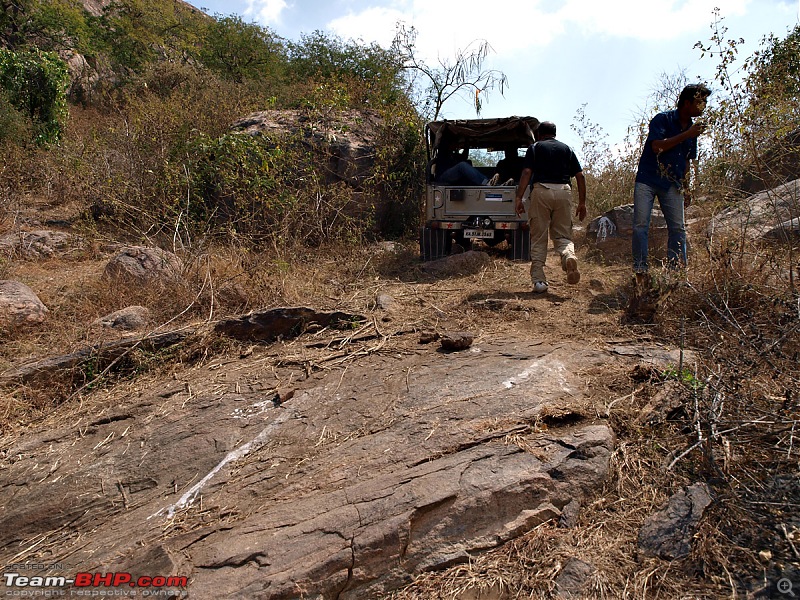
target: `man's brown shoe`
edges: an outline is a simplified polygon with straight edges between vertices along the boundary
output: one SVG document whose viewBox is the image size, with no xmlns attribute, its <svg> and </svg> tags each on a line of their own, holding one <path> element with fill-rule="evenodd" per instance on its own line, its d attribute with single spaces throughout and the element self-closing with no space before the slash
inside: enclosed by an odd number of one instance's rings
<svg viewBox="0 0 800 600">
<path fill-rule="evenodd" d="M 578 270 L 578 260 L 573 256 L 569 256 L 565 261 L 565 265 L 567 276 L 567 282 L 570 284 L 577 284 L 580 280 L 580 274 Z"/>
</svg>

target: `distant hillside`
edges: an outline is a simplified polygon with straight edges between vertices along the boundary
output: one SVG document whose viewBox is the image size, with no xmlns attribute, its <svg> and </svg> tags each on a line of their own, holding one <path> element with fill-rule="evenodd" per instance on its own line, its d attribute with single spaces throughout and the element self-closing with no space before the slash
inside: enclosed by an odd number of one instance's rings
<svg viewBox="0 0 800 600">
<path fill-rule="evenodd" d="M 423 158 L 419 118 L 409 93 L 401 58 L 395 51 L 315 32 L 296 41 L 284 40 L 268 28 L 233 17 L 211 17 L 179 0 L 13 0 L 19 10 L 0 12 L 0 48 L 6 49 L 7 64 L 22 65 L 0 83 L 0 162 L 12 165 L 1 174 L 15 193 L 49 196 L 48 173 L 60 173 L 59 202 L 71 202 L 106 226 L 152 239 L 179 221 L 192 237 L 233 229 L 256 245 L 319 244 L 328 239 L 360 239 L 378 229 L 398 234 L 416 226 Z M 374 119 L 379 125 L 370 144 L 372 167 L 357 177 L 338 168 L 342 138 Z M 262 111 L 292 113 L 298 126 L 275 135 L 250 136 L 230 132 L 231 124 L 248 115 Z M 28 91 L 38 87 L 24 65 L 41 63 L 59 99 L 34 98 L 41 105 L 59 109 L 45 120 L 41 110 L 31 110 Z M 27 152 L 41 161 L 43 176 L 33 177 Z M 339 115 L 350 115 L 351 124 L 338 128 Z M 309 139 L 323 141 L 310 152 Z M 27 149 L 32 138 L 43 147 Z M 62 64 L 59 57 L 68 65 L 69 81 Z M 62 90 L 69 84 L 68 104 Z"/>
<path fill-rule="evenodd" d="M 112 3 L 112 0 L 82 0 L 83 8 L 93 16 L 98 17 L 102 15 L 104 9 Z M 166 1 L 183 6 L 192 11 L 204 14 L 197 8 L 182 0 L 168 0 Z"/>
<path fill-rule="evenodd" d="M 133 73 L 140 72 L 148 66 L 165 60 L 175 62 L 198 62 L 198 55 L 215 20 L 182 0 L 125 0 L 16 0 L 10 3 L 0 1 L 0 48 L 15 51 L 33 48 L 56 53 L 68 62 L 73 80 L 73 92 L 79 88 L 83 91 L 72 99 L 85 102 L 91 90 L 104 80 L 117 85 Z M 75 79 L 81 79 L 81 86 L 75 86 Z"/>
</svg>

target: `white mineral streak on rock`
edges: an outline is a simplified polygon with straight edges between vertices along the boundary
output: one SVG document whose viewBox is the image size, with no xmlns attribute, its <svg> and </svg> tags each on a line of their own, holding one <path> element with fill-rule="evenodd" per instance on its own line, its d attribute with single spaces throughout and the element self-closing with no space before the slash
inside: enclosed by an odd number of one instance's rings
<svg viewBox="0 0 800 600">
<path fill-rule="evenodd" d="M 572 393 L 567 381 L 566 374 L 566 368 L 562 362 L 553 360 L 550 356 L 536 360 L 520 373 L 503 382 L 503 388 L 510 389 L 536 375 L 539 384 L 546 383 L 548 387 L 552 387 L 551 383 L 555 383 L 563 392 Z"/>
<path fill-rule="evenodd" d="M 229 463 L 241 459 L 264 444 L 277 427 L 288 419 L 293 411 L 286 410 L 263 430 L 252 440 L 228 453 L 219 464 L 212 469 L 206 476 L 191 488 L 173 505 L 163 508 L 149 517 L 148 520 L 153 517 L 162 515 L 166 512 L 167 518 L 172 518 L 178 510 L 188 507 L 195 501 L 206 484 L 222 469 Z"/>
</svg>

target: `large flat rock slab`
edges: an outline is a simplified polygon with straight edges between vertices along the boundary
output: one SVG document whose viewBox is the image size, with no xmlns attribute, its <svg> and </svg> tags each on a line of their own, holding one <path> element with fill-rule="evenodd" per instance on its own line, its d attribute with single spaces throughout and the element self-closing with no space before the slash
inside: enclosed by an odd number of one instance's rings
<svg viewBox="0 0 800 600">
<path fill-rule="evenodd" d="M 585 370 L 618 360 L 608 351 L 514 339 L 487 341 L 479 339 L 467 350 L 447 354 L 430 345 L 412 351 L 376 353 L 295 382 L 293 395 L 277 395 L 275 381 L 285 374 L 257 359 L 235 360 L 180 374 L 177 381 L 141 389 L 127 401 L 63 427 L 29 434 L 3 449 L 0 502 L 0 561 L 61 563 L 73 571 L 128 571 L 136 575 L 187 575 L 190 598 L 379 598 L 426 570 L 442 568 L 499 545 L 585 502 L 606 479 L 614 436 L 606 424 L 581 417 L 586 384 L 573 365 Z"/>
</svg>

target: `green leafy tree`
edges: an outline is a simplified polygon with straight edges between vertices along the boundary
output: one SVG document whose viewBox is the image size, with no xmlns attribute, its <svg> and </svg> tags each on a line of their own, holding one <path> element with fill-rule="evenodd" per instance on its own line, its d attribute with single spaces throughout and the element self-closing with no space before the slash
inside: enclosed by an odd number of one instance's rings
<svg viewBox="0 0 800 600">
<path fill-rule="evenodd" d="M 31 121 L 11 103 L 5 90 L 0 89 L 0 141 L 9 141 L 17 144 L 22 145 L 31 139 Z"/>
<path fill-rule="evenodd" d="M 346 42 L 337 37 L 316 30 L 313 34 L 301 36 L 300 42 L 288 44 L 287 79 L 289 83 L 302 85 L 311 82 L 315 85 L 318 98 L 328 95 L 330 100 L 336 98 L 334 104 L 356 106 L 371 106 L 376 108 L 395 104 L 405 98 L 401 61 L 394 50 L 387 50 L 376 44 L 366 45 L 351 41 Z"/>
<path fill-rule="evenodd" d="M 708 43 L 697 42 L 696 47 L 706 56 L 717 59 L 715 102 L 706 112 L 711 126 L 711 155 L 714 159 L 709 162 L 709 180 L 719 187 L 736 194 L 740 191 L 753 192 L 768 188 L 795 177 L 800 160 L 798 145 L 800 134 L 800 79 L 800 28 L 796 27 L 782 40 L 772 35 L 763 39 L 760 49 L 740 63 L 738 52 L 745 40 L 730 37 L 717 10 L 712 26 L 712 34 Z"/>
<path fill-rule="evenodd" d="M 33 46 L 48 51 L 57 51 L 67 49 L 76 49 L 85 53 L 90 45 L 91 36 L 89 22 L 92 18 L 85 10 L 80 0 L 0 0 L 0 45 L 12 50 Z"/>
<path fill-rule="evenodd" d="M 275 80 L 285 60 L 282 40 L 270 30 L 253 23 L 245 23 L 239 16 L 218 16 L 206 30 L 199 56 L 204 65 L 228 79 L 240 84 L 246 80 L 254 80 L 267 77 Z"/>
<path fill-rule="evenodd" d="M 105 8 L 102 16 L 96 26 L 97 36 L 101 40 L 104 51 L 109 54 L 114 65 L 118 68 L 139 72 L 147 65 L 157 60 L 181 60 L 194 54 L 202 30 L 200 18 L 189 8 L 177 2 L 166 3 L 155 0 L 115 0 Z"/>
<path fill-rule="evenodd" d="M 585 103 L 578 110 L 570 127 L 581 140 L 580 152 L 581 163 L 587 182 L 587 187 L 592 190 L 591 210 L 593 214 L 601 214 L 623 203 L 625 198 L 629 197 L 633 188 L 638 159 L 643 141 L 640 131 L 641 127 L 630 128 L 625 142 L 615 148 L 611 148 L 608 143 L 608 135 L 599 124 L 592 122 L 587 113 Z"/>
<path fill-rule="evenodd" d="M 24 39 L 25 24 L 28 18 L 30 11 L 32 0 L 0 0 L 0 44 L 5 48 L 13 49 L 19 46 Z"/>
<path fill-rule="evenodd" d="M 36 130 L 35 138 L 38 143 L 48 143 L 57 141 L 61 136 L 68 114 L 66 93 L 69 77 L 66 65 L 56 54 L 37 50 L 15 52 L 0 49 L 0 85 L 5 91 L 9 102 L 19 111 L 30 119 Z"/>
<path fill-rule="evenodd" d="M 783 40 L 772 34 L 764 39 L 762 43 L 763 48 L 752 56 L 745 64 L 749 72 L 746 81 L 746 89 L 749 99 L 745 115 L 753 130 L 760 128 L 770 136 L 783 136 L 800 126 L 800 26 L 796 26 Z"/>
</svg>

